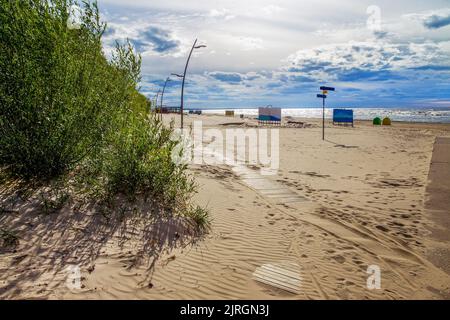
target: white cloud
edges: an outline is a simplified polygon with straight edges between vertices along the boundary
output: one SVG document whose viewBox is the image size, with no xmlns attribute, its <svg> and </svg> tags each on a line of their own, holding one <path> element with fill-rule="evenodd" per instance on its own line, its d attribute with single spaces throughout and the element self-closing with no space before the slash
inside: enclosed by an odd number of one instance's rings
<svg viewBox="0 0 450 320">
<path fill-rule="evenodd" d="M 361 72 L 360 77 L 363 78 L 373 74 L 367 72 L 374 72 L 373 76 L 386 76 L 383 72 L 400 71 L 408 69 L 412 69 L 423 68 L 427 66 L 450 66 L 450 52 L 446 51 L 443 45 L 432 43 L 409 43 L 399 44 L 380 40 L 375 42 L 357 42 L 351 41 L 347 43 L 339 44 L 333 44 L 321 46 L 314 49 L 300 50 L 287 58 L 288 65 L 283 70 L 300 73 L 311 78 L 326 80 L 336 80 L 343 75 L 353 74 L 353 72 Z"/>
<path fill-rule="evenodd" d="M 266 6 L 261 9 L 262 12 L 266 15 L 272 16 L 273 15 L 281 13 L 284 9 L 282 7 L 275 5 L 271 4 L 271 5 Z"/>
<path fill-rule="evenodd" d="M 239 37 L 238 41 L 243 50 L 247 51 L 254 50 L 263 49 L 263 41 L 261 38 L 245 37 Z"/>
<path fill-rule="evenodd" d="M 230 20 L 234 18 L 235 17 L 231 12 L 230 10 L 223 8 L 225 9 L 211 9 L 209 12 L 209 16 L 211 17 L 218 18 L 222 18 L 225 20 Z"/>
<path fill-rule="evenodd" d="M 399 78 L 405 77 L 412 83 L 419 80 L 411 78 L 413 68 L 423 68 L 429 81 L 439 81 L 445 85 L 450 81 L 443 79 L 442 73 L 448 72 L 450 45 L 448 33 L 450 26 L 444 26 L 446 14 L 450 11 L 447 0 L 430 0 L 426 2 L 379 0 L 375 3 L 380 8 L 381 30 L 376 32 L 367 28 L 367 8 L 374 3 L 370 0 L 335 1 L 331 0 L 303 1 L 286 0 L 212 1 L 202 0 L 191 2 L 180 0 L 137 0 L 127 4 L 122 0 L 99 0 L 100 8 L 107 9 L 105 17 L 112 29 L 106 36 L 107 42 L 123 38 L 141 39 L 143 32 L 152 26 L 168 32 L 159 39 L 154 39 L 141 47 L 143 55 L 143 74 L 162 79 L 172 72 L 182 72 L 186 57 L 195 38 L 209 47 L 195 52 L 189 66 L 189 81 L 193 82 L 187 91 L 198 90 L 198 95 L 210 93 L 215 96 L 230 94 L 231 99 L 239 93 L 249 95 L 256 94 L 261 95 L 269 90 L 274 94 L 286 89 L 285 95 L 301 92 L 314 81 L 338 81 L 340 86 L 377 91 L 386 84 L 376 83 L 390 78 L 405 86 L 406 81 Z M 212 78 L 207 74 L 215 74 L 223 79 L 236 80 L 232 84 Z M 242 81 L 237 82 L 238 74 Z M 227 90 L 226 94 L 217 91 Z M 361 81 L 353 81 L 359 77 Z"/>
</svg>

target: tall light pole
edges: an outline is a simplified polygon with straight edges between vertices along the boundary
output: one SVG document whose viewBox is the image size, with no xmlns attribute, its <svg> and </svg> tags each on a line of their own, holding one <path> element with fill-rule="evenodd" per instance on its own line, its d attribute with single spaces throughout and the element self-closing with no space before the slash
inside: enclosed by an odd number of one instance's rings
<svg viewBox="0 0 450 320">
<path fill-rule="evenodd" d="M 179 77 L 183 79 L 182 82 L 181 101 L 180 109 L 181 117 L 181 129 L 183 129 L 183 113 L 184 105 L 183 107 L 184 91 L 184 87 L 186 74 L 188 66 L 192 53 L 194 49 L 198 49 L 204 47 L 206 47 L 206 45 L 202 45 L 196 46 L 197 40 L 196 38 L 188 56 L 184 70 L 184 72 L 182 75 L 176 74 L 171 74 L 178 77 Z"/>
<path fill-rule="evenodd" d="M 161 119 L 162 121 L 162 114 L 163 102 L 163 98 L 166 86 L 168 81 L 172 81 L 171 80 L 168 76 L 165 81 L 161 95 L 161 102 L 160 107 Z"/>
</svg>

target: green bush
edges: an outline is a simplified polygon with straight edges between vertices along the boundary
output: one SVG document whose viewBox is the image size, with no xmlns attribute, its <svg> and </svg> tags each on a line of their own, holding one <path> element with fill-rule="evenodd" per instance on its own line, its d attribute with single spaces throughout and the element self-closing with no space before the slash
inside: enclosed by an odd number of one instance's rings
<svg viewBox="0 0 450 320">
<path fill-rule="evenodd" d="M 127 124 L 111 136 L 109 147 L 104 149 L 101 176 L 106 178 L 106 189 L 109 194 L 123 193 L 130 197 L 140 194 L 157 199 L 160 204 L 166 207 L 185 207 L 192 193 L 195 189 L 194 184 L 187 174 L 185 165 L 174 164 L 171 159 L 171 153 L 177 142 L 170 139 L 172 130 L 162 125 L 154 115 L 148 118 L 134 114 L 130 114 L 124 120 Z"/>
<path fill-rule="evenodd" d="M 90 154 L 97 152 L 105 135 L 114 128 L 114 117 L 125 111 L 130 95 L 136 93 L 134 88 L 139 76 L 139 61 L 127 47 L 118 47 L 116 51 L 116 59 L 109 63 L 102 52 L 101 37 L 106 26 L 100 21 L 96 3 L 84 3 L 80 29 L 70 29 L 67 24 L 69 8 L 74 2 L 70 0 L 12 0 L 0 3 L 0 164 L 7 167 L 10 172 L 21 177 L 45 179 L 54 177 L 72 168 Z"/>
<path fill-rule="evenodd" d="M 142 194 L 145 198 L 151 197 L 172 211 L 194 212 L 189 201 L 195 189 L 194 183 L 186 172 L 186 166 L 172 163 L 171 153 L 177 142 L 170 139 L 172 129 L 166 127 L 155 117 L 149 116 L 150 102 L 136 89 L 140 79 L 141 58 L 129 43 L 117 44 L 111 58 L 104 57 L 101 40 L 106 25 L 100 21 L 99 12 L 96 2 L 83 1 L 83 5 L 79 28 L 69 28 L 67 22 L 74 0 L 10 0 L 0 2 L 0 167 L 2 171 L 26 181 L 69 181 L 68 176 L 75 177 L 91 194 L 96 192 L 107 197 L 125 193 L 130 199 Z M 51 209 L 61 205 L 46 201 L 45 205 Z"/>
</svg>

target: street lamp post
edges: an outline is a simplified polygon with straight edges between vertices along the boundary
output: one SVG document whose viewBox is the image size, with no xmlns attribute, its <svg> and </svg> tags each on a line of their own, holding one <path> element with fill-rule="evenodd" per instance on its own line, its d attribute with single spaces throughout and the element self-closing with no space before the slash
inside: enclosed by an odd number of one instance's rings
<svg viewBox="0 0 450 320">
<path fill-rule="evenodd" d="M 182 81 L 181 100 L 180 110 L 181 116 L 181 129 L 183 129 L 183 114 L 184 104 L 183 106 L 184 98 L 184 87 L 186 74 L 188 66 L 192 53 L 194 49 L 198 49 L 204 47 L 206 47 L 206 45 L 202 45 L 196 46 L 197 40 L 196 38 L 188 56 L 184 70 L 184 72 L 182 75 L 176 74 L 171 74 L 178 77 L 179 77 L 183 79 Z"/>
</svg>

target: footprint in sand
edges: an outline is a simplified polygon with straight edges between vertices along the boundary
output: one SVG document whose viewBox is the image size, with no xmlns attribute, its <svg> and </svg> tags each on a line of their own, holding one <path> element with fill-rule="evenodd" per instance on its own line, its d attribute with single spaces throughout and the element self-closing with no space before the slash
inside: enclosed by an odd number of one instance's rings
<svg viewBox="0 0 450 320">
<path fill-rule="evenodd" d="M 413 236 L 409 234 L 402 232 L 401 232 L 397 233 L 397 234 L 406 238 L 409 239 L 413 238 Z"/>
<path fill-rule="evenodd" d="M 392 225 L 399 226 L 399 227 L 403 227 L 404 225 L 404 224 L 397 222 L 393 221 L 395 222 L 392 222 Z"/>
<path fill-rule="evenodd" d="M 338 263 L 343 264 L 346 260 L 343 256 L 339 255 L 334 256 L 332 258 L 338 262 Z"/>
<path fill-rule="evenodd" d="M 381 225 L 377 225 L 376 228 L 384 232 L 388 232 L 389 230 L 389 229 Z"/>
</svg>

